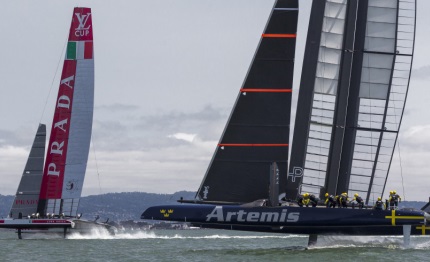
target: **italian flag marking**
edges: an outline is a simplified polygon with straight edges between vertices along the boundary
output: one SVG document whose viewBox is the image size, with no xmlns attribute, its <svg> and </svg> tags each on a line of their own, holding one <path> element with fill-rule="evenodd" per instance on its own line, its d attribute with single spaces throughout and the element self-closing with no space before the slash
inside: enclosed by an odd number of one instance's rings
<svg viewBox="0 0 430 262">
<path fill-rule="evenodd" d="M 71 60 L 89 59 L 93 59 L 93 42 L 91 41 L 71 41 L 67 43 L 66 59 Z"/>
</svg>

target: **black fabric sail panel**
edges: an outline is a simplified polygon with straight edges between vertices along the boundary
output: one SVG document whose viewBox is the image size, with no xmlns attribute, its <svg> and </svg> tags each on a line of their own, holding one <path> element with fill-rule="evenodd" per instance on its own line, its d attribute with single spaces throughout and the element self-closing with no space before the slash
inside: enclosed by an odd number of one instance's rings
<svg viewBox="0 0 430 262">
<path fill-rule="evenodd" d="M 40 124 L 37 131 L 24 171 L 9 215 L 13 218 L 18 218 L 20 212 L 23 217 L 36 213 L 40 190 L 41 181 L 42 181 L 45 148 L 46 136 L 46 125 Z"/>
<path fill-rule="evenodd" d="M 197 198 L 209 201 L 248 202 L 269 197 L 270 167 L 273 162 L 277 162 L 279 168 L 281 193 L 285 190 L 287 171 L 290 114 L 293 73 L 298 11 L 298 5 L 297 0 L 281 0 L 275 4 L 247 75 L 216 151 L 197 194 Z"/>
</svg>

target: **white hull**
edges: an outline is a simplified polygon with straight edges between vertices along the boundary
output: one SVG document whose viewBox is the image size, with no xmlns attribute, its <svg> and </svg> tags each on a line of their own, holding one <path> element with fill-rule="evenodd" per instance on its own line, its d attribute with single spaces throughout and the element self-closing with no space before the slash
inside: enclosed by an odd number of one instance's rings
<svg viewBox="0 0 430 262">
<path fill-rule="evenodd" d="M 74 234 L 88 235 L 97 232 L 104 231 L 114 235 L 116 228 L 105 223 L 78 219 L 66 219 L 54 218 L 52 219 L 10 219 L 0 220 L 0 228 L 15 228 L 19 238 L 27 239 L 28 238 L 65 238 L 69 235 Z"/>
</svg>

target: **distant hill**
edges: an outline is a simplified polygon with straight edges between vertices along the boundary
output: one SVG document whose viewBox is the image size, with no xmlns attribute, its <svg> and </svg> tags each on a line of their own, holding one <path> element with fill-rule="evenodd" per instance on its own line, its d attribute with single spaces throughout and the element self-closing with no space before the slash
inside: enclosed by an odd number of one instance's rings
<svg viewBox="0 0 430 262">
<path fill-rule="evenodd" d="M 97 195 L 86 196 L 81 198 L 78 212 L 83 214 L 83 218 L 91 220 L 98 216 L 103 220 L 108 218 L 113 221 L 140 220 L 140 216 L 146 208 L 150 206 L 168 204 L 181 204 L 176 201 L 182 197 L 185 199 L 194 199 L 195 192 L 181 191 L 173 194 L 161 194 L 138 192 L 134 192 L 112 193 Z M 11 207 L 14 197 L 15 196 L 6 196 L 0 195 L 0 217 L 6 217 Z"/>
<path fill-rule="evenodd" d="M 98 216 L 103 220 L 110 219 L 110 221 L 126 221 L 130 220 L 139 221 L 143 211 L 150 206 L 169 204 L 181 204 L 176 201 L 182 197 L 189 200 L 194 199 L 195 192 L 183 191 L 172 194 L 161 194 L 138 192 L 111 193 L 99 195 L 93 195 L 81 198 L 79 209 L 79 213 L 82 213 L 84 218 L 91 220 Z M 14 196 L 6 196 L 0 195 L 0 217 L 6 217 L 10 209 Z M 400 208 L 410 208 L 421 209 L 427 202 L 415 201 L 406 201 L 400 203 Z"/>
<path fill-rule="evenodd" d="M 171 204 L 181 204 L 176 201 L 182 197 L 185 199 L 194 199 L 195 195 L 194 192 L 181 191 L 173 194 L 161 194 L 137 192 L 110 193 L 106 194 L 89 196 L 81 198 L 79 208 L 79 212 L 82 213 L 84 218 L 91 219 L 98 215 L 103 219 L 108 218 L 114 221 L 140 220 L 140 216 L 146 208 L 156 205 Z"/>
</svg>

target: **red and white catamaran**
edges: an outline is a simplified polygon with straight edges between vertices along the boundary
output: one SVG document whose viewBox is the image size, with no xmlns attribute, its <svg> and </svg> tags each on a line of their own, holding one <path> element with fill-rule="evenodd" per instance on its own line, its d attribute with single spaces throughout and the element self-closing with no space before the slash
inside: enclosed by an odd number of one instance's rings
<svg viewBox="0 0 430 262">
<path fill-rule="evenodd" d="M 94 100 L 94 65 L 92 16 L 90 8 L 78 7 L 74 8 L 65 57 L 55 108 L 50 137 L 45 162 L 46 125 L 40 124 L 11 209 L 8 219 L 0 220 L 0 228 L 16 228 L 20 239 L 23 232 L 33 232 L 37 231 L 48 232 L 61 232 L 65 235 L 71 231 L 83 232 L 96 227 L 110 228 L 107 224 L 81 220 L 77 213 L 83 185 L 89 151 L 92 127 Z"/>
</svg>

